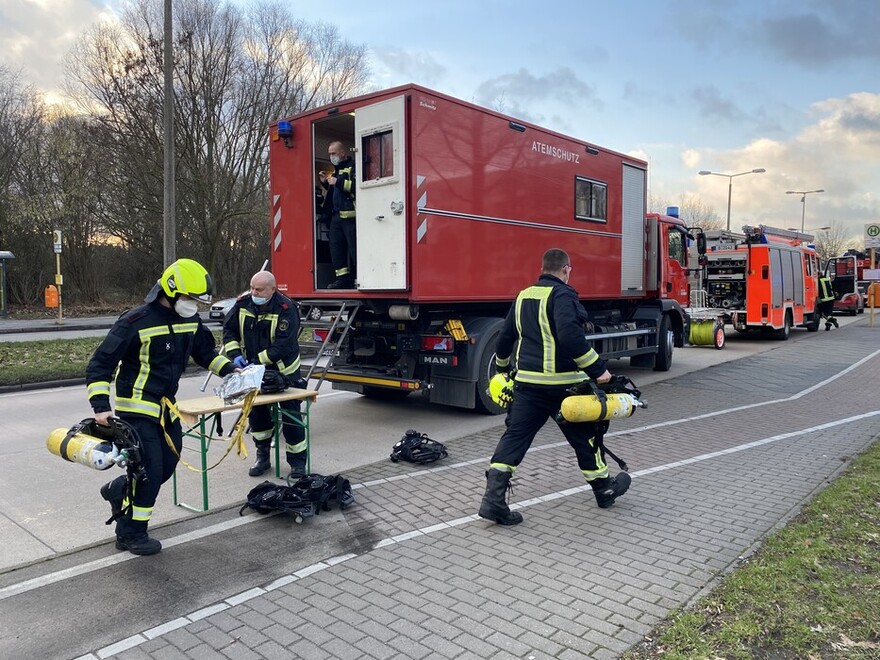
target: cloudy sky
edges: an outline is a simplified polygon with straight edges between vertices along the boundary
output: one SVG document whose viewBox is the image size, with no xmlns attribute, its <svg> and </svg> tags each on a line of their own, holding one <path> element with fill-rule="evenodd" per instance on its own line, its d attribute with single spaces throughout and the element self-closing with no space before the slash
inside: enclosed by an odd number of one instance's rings
<svg viewBox="0 0 880 660">
<path fill-rule="evenodd" d="M 875 0 L 587 0 L 559 3 L 522 0 L 389 0 L 345 3 L 290 0 L 293 13 L 304 19 L 335 24 L 344 38 L 368 47 L 375 89 L 414 82 L 615 150 L 640 156 L 648 161 L 650 193 L 659 198 L 675 201 L 683 194 L 696 194 L 726 219 L 729 179 L 696 174 L 702 169 L 731 175 L 763 167 L 767 172 L 733 178 L 731 226 L 762 223 L 778 226 L 801 226 L 801 195 L 786 195 L 784 191 L 826 190 L 806 197 L 806 228 L 841 222 L 853 236 L 863 236 L 865 223 L 880 221 L 880 4 Z M 0 62 L 20 70 L 29 81 L 48 92 L 59 88 L 65 54 L 82 28 L 97 20 L 109 20 L 124 0 L 1 0 L 0 5 Z"/>
</svg>

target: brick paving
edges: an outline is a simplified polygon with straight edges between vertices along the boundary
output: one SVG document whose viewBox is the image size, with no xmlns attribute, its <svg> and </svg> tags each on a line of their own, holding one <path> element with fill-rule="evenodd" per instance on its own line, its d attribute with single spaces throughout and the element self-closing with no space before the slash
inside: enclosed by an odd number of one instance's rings
<svg viewBox="0 0 880 660">
<path fill-rule="evenodd" d="M 544 427 L 517 474 L 511 502 L 525 515 L 525 523 L 509 529 L 476 518 L 488 460 L 502 429 L 449 442 L 450 458 L 430 469 L 385 461 L 345 474 L 356 486 L 357 505 L 339 514 L 369 550 L 330 558 L 194 613 L 168 612 L 168 623 L 90 653 L 83 658 L 517 658 L 615 658 L 638 642 L 673 609 L 692 603 L 742 560 L 765 537 L 784 523 L 880 434 L 880 416 L 868 394 L 880 388 L 880 357 L 873 357 L 879 331 L 861 325 L 849 327 L 847 341 L 834 343 L 835 355 L 818 355 L 799 344 L 782 343 L 771 351 L 644 388 L 650 407 L 614 424 L 606 443 L 631 466 L 632 490 L 609 510 L 598 509 L 575 464 L 573 454 L 554 425 Z M 863 364 L 808 392 L 804 391 L 870 356 Z"/>
</svg>

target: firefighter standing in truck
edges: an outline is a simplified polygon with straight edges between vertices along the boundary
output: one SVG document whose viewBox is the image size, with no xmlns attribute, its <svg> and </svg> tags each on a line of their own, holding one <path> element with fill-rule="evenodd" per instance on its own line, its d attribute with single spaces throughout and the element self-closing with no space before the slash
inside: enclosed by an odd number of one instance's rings
<svg viewBox="0 0 880 660">
<path fill-rule="evenodd" d="M 542 257 L 542 272 L 536 284 L 519 293 L 505 320 L 496 348 L 495 368 L 502 373 L 515 369 L 513 397 L 506 421 L 507 426 L 490 461 L 486 489 L 478 515 L 502 525 L 514 525 L 523 521 L 522 515 L 509 509 L 505 499 L 511 479 L 537 433 L 551 417 L 555 417 L 563 400 L 569 395 L 568 389 L 589 377 L 601 384 L 612 378 L 602 360 L 586 339 L 583 325 L 587 315 L 578 299 L 577 293 L 568 283 L 572 267 L 569 255 L 561 249 L 551 248 Z M 564 436 L 575 451 L 580 470 L 592 488 L 599 508 L 607 508 L 629 488 L 630 478 L 624 471 L 612 478 L 595 439 L 596 423 L 559 423 Z"/>
<path fill-rule="evenodd" d="M 263 364 L 267 370 L 277 371 L 288 385 L 304 388 L 306 383 L 300 376 L 301 363 L 298 336 L 300 328 L 298 310 L 291 300 L 277 291 L 275 277 L 269 271 L 260 271 L 251 278 L 250 293 L 239 298 L 224 320 L 223 342 L 226 353 L 237 367 L 243 368 L 249 364 Z M 307 458 L 307 446 L 301 414 L 301 401 L 280 401 L 283 434 L 291 479 L 306 474 Z M 256 449 L 256 461 L 249 471 L 249 476 L 260 476 L 271 468 L 270 453 L 274 427 L 269 405 L 253 406 L 248 419 Z"/>
<path fill-rule="evenodd" d="M 116 548 L 139 555 L 151 555 L 161 551 L 161 542 L 148 536 L 147 529 L 161 485 L 172 476 L 177 465 L 182 444 L 182 427 L 174 402 L 179 381 L 191 356 L 201 366 L 223 377 L 234 370 L 233 363 L 216 352 L 214 337 L 202 324 L 198 312 L 198 302 L 210 303 L 212 291 L 211 278 L 201 264 L 189 259 L 180 259 L 169 266 L 145 298 L 145 304 L 126 312 L 118 319 L 91 358 L 86 371 L 88 396 L 98 424 L 107 425 L 113 413 L 110 403 L 110 383 L 116 373 L 116 414 L 134 428 L 141 442 L 144 474 L 129 485 L 127 476 L 118 477 L 100 488 L 101 496 L 109 502 L 116 522 Z"/>
<path fill-rule="evenodd" d="M 356 274 L 356 221 L 355 198 L 355 171 L 354 162 L 341 142 L 335 141 L 328 146 L 328 154 L 335 171 L 330 177 L 320 172 L 319 179 L 322 185 L 332 197 L 333 211 L 329 231 L 329 239 L 332 265 L 335 271 L 336 280 L 327 286 L 331 289 L 354 289 Z"/>
</svg>

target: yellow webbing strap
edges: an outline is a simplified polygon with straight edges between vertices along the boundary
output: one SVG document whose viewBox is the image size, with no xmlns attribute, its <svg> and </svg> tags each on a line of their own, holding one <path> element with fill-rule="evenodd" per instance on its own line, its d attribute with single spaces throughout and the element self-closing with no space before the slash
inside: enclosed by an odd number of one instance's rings
<svg viewBox="0 0 880 660">
<path fill-rule="evenodd" d="M 258 390 L 253 390 L 246 395 L 242 403 L 241 414 L 231 435 L 230 443 L 225 452 L 217 462 L 204 470 L 191 465 L 182 458 L 174 445 L 173 441 L 165 429 L 165 409 L 169 410 L 173 416 L 180 417 L 179 411 L 175 403 L 166 398 L 162 398 L 162 411 L 160 417 L 160 422 L 166 442 L 171 450 L 183 465 L 190 470 L 201 473 L 212 469 L 219 465 L 229 454 L 234 446 L 237 446 L 237 453 L 242 459 L 247 458 L 246 444 L 243 437 L 247 424 L 247 420 L 255 399 L 259 392 Z M 209 437 L 209 440 L 222 440 L 222 438 Z"/>
</svg>

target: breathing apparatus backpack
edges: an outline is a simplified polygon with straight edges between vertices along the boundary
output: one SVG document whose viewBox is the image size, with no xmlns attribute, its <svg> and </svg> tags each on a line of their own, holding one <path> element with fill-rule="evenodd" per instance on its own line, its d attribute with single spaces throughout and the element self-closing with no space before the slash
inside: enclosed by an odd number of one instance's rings
<svg viewBox="0 0 880 660">
<path fill-rule="evenodd" d="M 336 502 L 341 511 L 355 502 L 351 489 L 350 482 L 341 475 L 324 476 L 319 474 L 311 474 L 300 477 L 294 483 L 282 484 L 265 481 L 255 487 L 248 493 L 246 502 L 239 511 L 240 516 L 248 507 L 261 514 L 268 514 L 273 512 L 294 513 L 296 522 L 301 523 L 304 518 L 313 516 L 329 510 L 331 502 Z"/>
<path fill-rule="evenodd" d="M 393 446 L 390 456 L 390 461 L 397 463 L 400 459 L 417 464 L 427 464 L 448 457 L 446 446 L 429 438 L 426 434 L 411 429 L 406 431 L 402 439 Z"/>
<path fill-rule="evenodd" d="M 600 384 L 590 379 L 584 381 L 567 390 L 571 395 L 564 399 L 555 418 L 558 424 L 571 423 L 593 423 L 596 427 L 594 441 L 601 454 L 603 462 L 606 454 L 616 461 L 621 470 L 628 471 L 628 465 L 604 445 L 604 437 L 609 427 L 609 420 L 631 416 L 637 407 L 646 408 L 648 403 L 641 399 L 641 393 L 630 378 L 622 375 L 613 375 L 610 381 Z"/>
<path fill-rule="evenodd" d="M 134 478 L 145 480 L 146 476 L 142 463 L 141 441 L 134 427 L 119 418 L 111 417 L 108 426 L 98 424 L 94 418 L 87 418 L 67 430 L 60 428 L 53 430 L 48 437 L 46 442 L 49 452 L 67 461 L 78 463 L 97 470 L 104 470 L 114 465 L 126 468 Z"/>
</svg>

